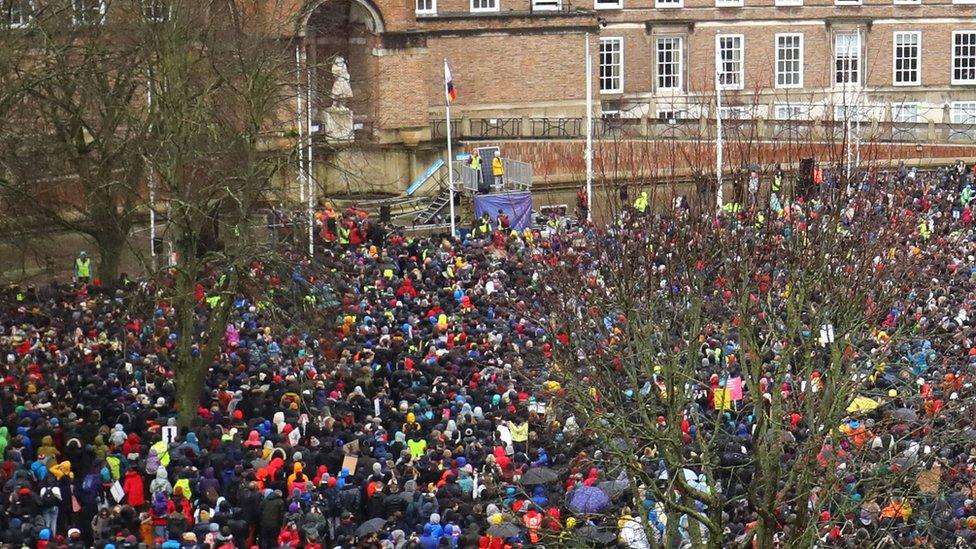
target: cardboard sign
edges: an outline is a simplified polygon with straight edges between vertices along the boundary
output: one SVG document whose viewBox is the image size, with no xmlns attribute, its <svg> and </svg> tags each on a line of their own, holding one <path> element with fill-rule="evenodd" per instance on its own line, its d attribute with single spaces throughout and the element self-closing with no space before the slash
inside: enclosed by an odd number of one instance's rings
<svg viewBox="0 0 976 549">
<path fill-rule="evenodd" d="M 381 405 L 380 400 L 379 398 L 375 398 L 373 402 L 374 406 L 374 416 L 376 417 L 380 417 L 381 413 Z"/>
<path fill-rule="evenodd" d="M 166 444 L 170 444 L 175 442 L 178 436 L 178 426 L 164 426 L 161 430 L 162 435 L 162 439 Z"/>
<path fill-rule="evenodd" d="M 301 437 L 301 433 L 299 429 L 294 429 L 289 433 L 288 438 L 290 445 L 295 446 L 300 442 Z"/>
<path fill-rule="evenodd" d="M 117 481 L 111 486 L 110 492 L 113 497 L 117 503 L 121 503 L 125 497 L 125 493 L 123 488 L 121 484 Z"/>
<path fill-rule="evenodd" d="M 728 389 L 732 400 L 737 402 L 743 400 L 743 383 L 741 377 L 734 377 L 729 379 L 728 384 Z"/>
<path fill-rule="evenodd" d="M 820 343 L 824 345 L 830 344 L 835 341 L 834 331 L 834 327 L 830 324 L 826 324 L 821 327 L 820 334 Z"/>
<path fill-rule="evenodd" d="M 343 451 L 346 456 L 358 456 L 359 450 L 360 448 L 358 439 L 357 439 L 343 445 Z"/>
<path fill-rule="evenodd" d="M 347 470 L 350 475 L 355 474 L 358 463 L 358 456 L 348 455 L 344 457 L 341 468 Z"/>
</svg>

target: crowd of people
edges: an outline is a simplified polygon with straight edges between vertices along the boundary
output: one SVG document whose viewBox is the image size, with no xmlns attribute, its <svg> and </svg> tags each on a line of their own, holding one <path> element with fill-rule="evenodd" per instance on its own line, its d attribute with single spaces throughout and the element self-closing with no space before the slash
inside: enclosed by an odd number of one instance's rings
<svg viewBox="0 0 976 549">
<path fill-rule="evenodd" d="M 567 249 L 570 238 L 583 244 L 601 229 L 583 224 L 572 236 L 556 231 L 501 231 L 496 224 L 463 240 L 382 233 L 360 212 L 331 212 L 321 215 L 321 258 L 281 277 L 256 263 L 251 274 L 264 288 L 305 294 L 301 307 L 319 307 L 324 324 L 299 325 L 280 322 L 269 297 L 238 297 L 219 355 L 206 379 L 192 425 L 178 425 L 173 367 L 178 337 L 174 309 L 159 301 L 146 311 L 130 305 L 136 297 L 153 299 L 150 282 L 109 289 L 93 284 L 11 287 L 3 297 L 0 331 L 0 542 L 4 547 L 69 548 L 162 548 L 482 547 L 557 544 L 589 526 L 610 527 L 616 534 L 604 542 L 640 548 L 650 545 L 635 515 L 646 514 L 658 526 L 668 518 L 615 496 L 589 510 L 571 495 L 619 478 L 580 431 L 577 419 L 547 413 L 563 393 L 547 374 L 558 339 L 537 319 L 548 317 L 539 287 L 543 266 Z M 926 316 L 955 318 L 973 305 L 976 249 L 972 221 L 972 172 L 956 168 L 917 178 L 901 174 L 904 192 L 921 221 L 917 237 L 932 241 L 926 250 L 938 264 L 961 258 L 943 280 L 945 295 L 919 297 Z M 976 496 L 965 491 L 976 477 L 976 443 L 958 443 L 935 450 L 950 460 L 955 480 L 950 497 L 939 498 L 952 511 L 948 527 L 957 538 L 976 542 Z M 960 340 L 954 359 L 965 376 L 976 363 L 972 332 Z M 938 237 L 951 233 L 962 236 L 956 249 L 939 251 Z M 932 357 L 918 375 L 933 380 L 945 373 Z M 646 204 L 623 215 L 651 214 Z M 922 354 L 943 356 L 950 350 L 933 348 Z M 88 275 L 87 258 L 75 274 Z M 923 521 L 907 531 L 927 530 Z M 199 307 L 208 307 L 203 287 Z"/>
</svg>

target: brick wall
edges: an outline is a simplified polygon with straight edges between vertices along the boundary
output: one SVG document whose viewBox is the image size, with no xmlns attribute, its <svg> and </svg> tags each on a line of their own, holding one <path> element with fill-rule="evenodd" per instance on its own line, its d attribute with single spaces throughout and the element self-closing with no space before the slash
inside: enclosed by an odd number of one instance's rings
<svg viewBox="0 0 976 549">
<path fill-rule="evenodd" d="M 443 59 L 448 59 L 458 93 L 457 105 L 460 114 L 468 107 L 480 104 L 501 105 L 515 105 L 527 102 L 540 102 L 547 103 L 578 100 L 585 96 L 584 51 L 585 46 L 583 33 L 571 33 L 528 35 L 500 35 L 429 38 L 425 67 L 426 96 L 433 107 L 443 104 Z M 596 39 L 590 48 L 596 65 Z"/>
</svg>

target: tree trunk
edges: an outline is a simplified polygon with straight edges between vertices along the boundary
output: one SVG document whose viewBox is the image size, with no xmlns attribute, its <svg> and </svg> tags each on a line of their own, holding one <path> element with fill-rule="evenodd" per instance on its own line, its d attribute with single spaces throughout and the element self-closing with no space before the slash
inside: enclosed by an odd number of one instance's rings
<svg viewBox="0 0 976 549">
<path fill-rule="evenodd" d="M 200 403 L 205 381 L 209 366 L 198 359 L 193 357 L 186 357 L 190 359 L 179 365 L 175 376 L 177 415 L 178 425 L 185 431 L 191 427 L 197 415 L 197 411 Z"/>
<path fill-rule="evenodd" d="M 99 256 L 95 274 L 100 278 L 103 285 L 108 286 L 114 286 L 118 278 L 122 254 L 128 234 L 128 230 L 119 228 L 119 230 L 106 231 L 93 235 L 99 251 Z"/>
</svg>

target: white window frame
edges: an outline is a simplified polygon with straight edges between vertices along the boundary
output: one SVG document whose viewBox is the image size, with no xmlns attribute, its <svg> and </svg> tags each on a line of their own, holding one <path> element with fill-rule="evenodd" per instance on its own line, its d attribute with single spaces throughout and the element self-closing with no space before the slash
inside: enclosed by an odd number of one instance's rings
<svg viewBox="0 0 976 549">
<path fill-rule="evenodd" d="M 624 87 L 624 37 L 601 37 L 599 41 L 598 52 L 598 83 L 601 94 L 619 94 L 623 93 Z M 619 68 L 617 77 L 618 87 L 607 89 L 603 88 L 604 79 L 603 74 L 603 47 L 605 43 L 616 43 L 619 50 L 619 60 L 617 64 Z"/>
<path fill-rule="evenodd" d="M 714 53 L 715 57 L 716 77 L 716 85 L 723 90 L 742 90 L 744 86 L 745 41 L 744 34 L 716 34 L 715 39 L 715 48 Z M 718 78 L 719 68 L 722 65 L 720 44 L 723 39 L 730 39 L 738 41 L 739 56 L 738 61 L 738 70 L 733 73 L 737 75 L 737 82 L 730 84 L 724 82 L 720 82 Z"/>
<path fill-rule="evenodd" d="M 473 13 L 479 13 L 498 12 L 500 9 L 500 0 L 470 0 L 470 11 Z M 489 4 L 491 5 L 486 7 L 481 4 Z"/>
<path fill-rule="evenodd" d="M 950 43 L 951 53 L 950 71 L 951 85 L 967 85 L 976 84 L 976 30 L 960 30 L 952 32 L 952 39 Z M 956 48 L 956 41 L 958 36 L 967 34 L 971 35 L 968 47 L 972 48 L 972 52 L 970 56 L 973 74 L 973 78 L 967 79 L 956 79 L 956 65 L 957 61 Z"/>
<path fill-rule="evenodd" d="M 7 17 L 9 13 L 6 4 L 7 0 L 0 0 L 0 8 L 4 9 L 2 26 L 12 29 L 18 29 L 25 28 L 30 25 L 33 20 L 36 7 L 33 0 L 12 0 L 14 1 L 18 1 L 28 9 L 25 17 L 22 17 L 20 21 L 16 23 L 9 19 Z"/>
<path fill-rule="evenodd" d="M 664 122 L 670 125 L 676 125 L 678 120 L 682 120 L 687 118 L 687 112 L 683 109 L 667 108 L 659 107 L 656 111 L 655 121 L 660 122 Z"/>
<path fill-rule="evenodd" d="M 852 105 L 834 104 L 834 122 L 841 122 L 846 121 L 847 113 L 851 113 L 853 115 L 852 122 L 857 123 L 864 123 L 870 119 L 869 115 L 871 111 L 870 107 L 866 105 Z"/>
<path fill-rule="evenodd" d="M 961 5 L 965 5 L 976 4 L 976 0 L 953 0 L 951 4 Z"/>
<path fill-rule="evenodd" d="M 835 0 L 834 3 L 835 6 L 860 6 L 863 4 L 862 0 Z"/>
<path fill-rule="evenodd" d="M 803 0 L 774 0 L 774 5 L 777 7 L 798 7 L 803 6 Z"/>
<path fill-rule="evenodd" d="M 654 81 L 656 90 L 661 91 L 679 91 L 683 90 L 684 79 L 683 76 L 684 64 L 683 59 L 685 39 L 681 36 L 657 36 L 655 39 L 655 44 L 654 71 L 655 69 Z M 672 62 L 677 68 L 675 75 L 676 79 L 676 86 L 671 86 L 667 87 L 661 86 L 661 76 L 660 46 L 662 41 L 676 41 L 677 44 L 676 55 Z"/>
<path fill-rule="evenodd" d="M 921 4 L 921 0 L 893 0 L 894 5 L 919 5 Z"/>
<path fill-rule="evenodd" d="M 719 113 L 722 120 L 749 120 L 753 118 L 748 107 L 743 105 L 735 105 L 733 106 L 724 106 L 720 108 Z"/>
<path fill-rule="evenodd" d="M 801 121 L 810 119 L 810 109 L 809 105 L 787 103 L 783 104 L 775 104 L 773 110 L 774 120 L 782 122 L 789 121 Z M 783 112 L 788 112 L 784 117 Z"/>
<path fill-rule="evenodd" d="M 172 12 L 172 4 L 167 0 L 142 0 L 141 5 L 145 20 L 152 23 L 161 23 L 167 20 L 170 16 Z M 162 15 L 154 14 L 157 8 L 162 10 Z"/>
<path fill-rule="evenodd" d="M 804 33 L 777 33 L 774 37 L 775 58 L 774 77 L 774 87 L 781 89 L 798 89 L 803 87 L 804 79 L 804 63 L 805 59 L 804 38 Z M 780 83 L 780 78 L 781 74 L 793 74 L 793 71 L 785 73 L 780 73 L 780 63 L 786 61 L 781 58 L 781 52 L 780 39 L 793 39 L 798 39 L 798 56 L 794 61 L 799 65 L 796 74 L 798 82 L 794 83 L 784 84 Z"/>
<path fill-rule="evenodd" d="M 91 24 L 99 25 L 104 24 L 107 8 L 106 0 L 97 0 L 99 11 L 98 21 L 84 21 L 79 19 L 78 15 L 80 11 L 79 6 L 79 2 L 84 2 L 87 0 L 72 0 L 72 20 L 73 24 L 78 26 L 83 25 L 93 25 Z"/>
<path fill-rule="evenodd" d="M 892 111 L 892 123 L 902 123 L 900 124 L 911 123 L 916 124 L 922 122 L 922 119 L 920 111 L 920 103 L 916 102 L 904 102 L 902 103 L 894 103 L 891 105 Z M 913 115 L 910 120 L 903 114 L 910 113 Z"/>
<path fill-rule="evenodd" d="M 863 52 L 863 39 L 860 31 L 842 31 L 834 34 L 833 41 L 832 82 L 834 87 L 842 87 L 846 85 L 856 87 L 861 85 L 864 73 Z M 838 75 L 843 73 L 837 69 L 837 63 L 839 59 L 839 54 L 837 41 L 840 36 L 853 36 L 857 38 L 855 56 L 850 59 L 857 59 L 856 79 L 845 81 L 838 81 Z M 850 60 L 848 60 L 848 65 L 846 71 L 848 78 L 852 72 L 850 68 Z"/>
<path fill-rule="evenodd" d="M 950 123 L 962 125 L 976 125 L 976 101 L 958 101 L 950 103 Z"/>
<path fill-rule="evenodd" d="M 423 17 L 437 15 L 437 0 L 415 0 L 415 16 Z M 420 6 L 421 3 L 425 4 L 425 6 L 422 10 Z"/>
<path fill-rule="evenodd" d="M 623 0 L 594 0 L 594 9 L 599 10 L 623 9 Z"/>
<path fill-rule="evenodd" d="M 561 11 L 561 0 L 532 0 L 532 12 L 544 12 Z"/>
<path fill-rule="evenodd" d="M 744 7 L 744 0 L 715 0 L 715 7 L 723 8 L 732 7 Z"/>
<path fill-rule="evenodd" d="M 684 7 L 684 0 L 655 0 L 655 8 L 660 9 L 675 9 Z"/>
<path fill-rule="evenodd" d="M 921 84 L 921 76 L 922 72 L 921 61 L 922 44 L 921 31 L 894 31 L 892 38 L 892 86 L 917 86 Z M 915 80 L 899 82 L 897 77 L 899 72 L 898 66 L 899 56 L 898 58 L 899 36 L 913 36 L 915 41 L 915 61 L 916 65 L 914 70 Z M 903 73 L 907 69 L 902 69 Z"/>
</svg>

